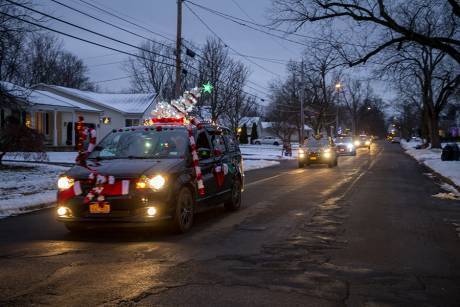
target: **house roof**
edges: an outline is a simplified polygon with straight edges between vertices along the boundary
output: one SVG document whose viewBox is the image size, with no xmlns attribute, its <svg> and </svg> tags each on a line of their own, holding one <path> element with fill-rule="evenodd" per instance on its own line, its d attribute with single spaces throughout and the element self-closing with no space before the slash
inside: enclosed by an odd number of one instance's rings
<svg viewBox="0 0 460 307">
<path fill-rule="evenodd" d="M 272 128 L 273 126 L 273 122 L 261 122 L 261 125 L 263 129 Z M 307 125 L 305 123 L 304 127 L 304 131 L 312 131 L 313 129 Z"/>
<path fill-rule="evenodd" d="M 61 96 L 45 91 L 25 88 L 8 82 L 0 81 L 0 85 L 11 95 L 22 100 L 31 105 L 47 106 L 74 109 L 92 112 L 101 112 L 100 110 Z"/>
<path fill-rule="evenodd" d="M 96 105 L 124 113 L 133 114 L 143 114 L 155 100 L 156 94 L 152 93 L 142 94 L 122 94 L 102 93 L 98 93 L 59 86 L 50 85 L 46 85 L 46 87 L 52 88 L 58 91 L 80 98 Z"/>
</svg>

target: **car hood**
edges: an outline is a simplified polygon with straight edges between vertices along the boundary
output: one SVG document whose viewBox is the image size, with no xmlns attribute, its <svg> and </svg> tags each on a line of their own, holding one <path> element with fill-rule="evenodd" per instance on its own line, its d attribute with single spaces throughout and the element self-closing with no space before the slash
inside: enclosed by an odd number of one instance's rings
<svg viewBox="0 0 460 307">
<path fill-rule="evenodd" d="M 354 144 L 351 142 L 339 142 L 334 144 L 339 145 L 344 145 L 345 146 Z"/>
<path fill-rule="evenodd" d="M 169 173 L 185 165 L 185 161 L 182 159 L 163 159 L 159 160 L 155 159 L 142 160 L 128 159 L 116 159 L 114 160 L 88 161 L 88 168 L 77 165 L 71 168 L 66 174 L 71 177 L 77 179 L 86 179 L 89 175 L 91 169 L 102 175 L 109 176 L 113 176 L 116 178 L 137 178 L 143 175 L 149 175 L 157 173 Z"/>
<path fill-rule="evenodd" d="M 318 152 L 323 150 L 329 147 L 319 146 L 312 146 L 310 147 L 309 147 L 304 148 L 308 151 L 314 152 Z"/>
</svg>

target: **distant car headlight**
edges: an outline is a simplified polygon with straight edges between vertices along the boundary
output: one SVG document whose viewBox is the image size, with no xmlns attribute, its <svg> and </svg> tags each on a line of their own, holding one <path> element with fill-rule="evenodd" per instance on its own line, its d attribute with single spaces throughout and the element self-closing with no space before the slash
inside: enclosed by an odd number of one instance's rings
<svg viewBox="0 0 460 307">
<path fill-rule="evenodd" d="M 360 146 L 361 144 L 362 143 L 358 140 L 354 141 L 354 143 L 355 146 Z"/>
<path fill-rule="evenodd" d="M 58 180 L 57 185 L 59 190 L 66 190 L 72 187 L 74 183 L 74 179 L 71 178 L 66 176 L 61 176 Z"/>
<path fill-rule="evenodd" d="M 331 149 L 330 148 L 326 148 L 325 150 L 324 148 L 324 153 L 330 153 Z"/>
<path fill-rule="evenodd" d="M 302 149 L 299 149 L 299 154 L 303 154 L 306 152 Z"/>
<path fill-rule="evenodd" d="M 154 190 L 159 190 L 163 188 L 165 184 L 166 181 L 164 177 L 160 175 L 157 175 L 152 178 L 148 179 L 147 184 L 148 182 L 149 187 Z"/>
<path fill-rule="evenodd" d="M 366 147 L 367 146 L 371 144 L 371 142 L 369 140 L 365 142 Z"/>
<path fill-rule="evenodd" d="M 354 144 L 347 144 L 347 148 L 348 150 L 352 150 L 354 146 L 352 145 Z"/>
<path fill-rule="evenodd" d="M 331 154 L 328 150 L 328 152 L 324 152 L 323 157 L 327 159 L 329 159 L 331 156 Z"/>
</svg>

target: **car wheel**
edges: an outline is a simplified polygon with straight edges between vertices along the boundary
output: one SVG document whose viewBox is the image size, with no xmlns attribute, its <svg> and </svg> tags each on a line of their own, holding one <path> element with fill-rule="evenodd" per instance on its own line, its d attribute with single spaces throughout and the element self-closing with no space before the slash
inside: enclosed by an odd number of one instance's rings
<svg viewBox="0 0 460 307">
<path fill-rule="evenodd" d="M 275 146 L 279 146 L 279 143 L 278 142 L 274 142 L 273 145 Z"/>
<path fill-rule="evenodd" d="M 338 166 L 338 160 L 336 157 L 335 161 L 334 166 Z"/>
<path fill-rule="evenodd" d="M 298 164 L 298 168 L 304 168 L 305 164 L 304 162 L 299 161 Z"/>
<path fill-rule="evenodd" d="M 224 204 L 225 209 L 229 211 L 235 211 L 241 208 L 241 183 L 239 179 L 235 179 L 233 183 L 231 193 L 231 198 L 226 202 Z"/>
<path fill-rule="evenodd" d="M 261 145 L 261 142 L 260 141 L 256 141 L 255 144 L 257 145 Z"/>
<path fill-rule="evenodd" d="M 173 228 L 174 232 L 179 233 L 184 233 L 188 231 L 192 227 L 194 218 L 194 204 L 193 197 L 191 191 L 187 188 L 182 188 L 180 191 L 178 196 L 176 200 L 176 206 L 174 214 L 173 224 Z"/>
</svg>

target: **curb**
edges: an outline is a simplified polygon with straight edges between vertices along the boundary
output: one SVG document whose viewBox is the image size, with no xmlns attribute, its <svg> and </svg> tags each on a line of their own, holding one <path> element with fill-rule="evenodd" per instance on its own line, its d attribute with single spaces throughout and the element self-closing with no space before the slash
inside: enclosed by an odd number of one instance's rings
<svg viewBox="0 0 460 307">
<path fill-rule="evenodd" d="M 419 164 L 426 168 L 428 170 L 436 177 L 441 181 L 443 181 L 448 184 L 452 186 L 460 193 L 460 186 L 454 183 L 450 178 L 446 177 L 433 169 L 424 163 L 424 161 L 420 161 L 416 159 L 416 158 L 409 154 L 405 148 L 401 146 L 401 147 L 406 155 L 410 157 L 414 160 Z"/>
<path fill-rule="evenodd" d="M 50 208 L 54 206 L 56 202 L 47 202 L 49 203 L 45 203 L 34 205 L 28 206 L 16 209 L 10 209 L 0 210 L 0 219 L 3 218 L 15 216 L 25 214 L 44 209 L 46 209 Z M 13 213 L 10 212 L 13 211 Z"/>
</svg>

